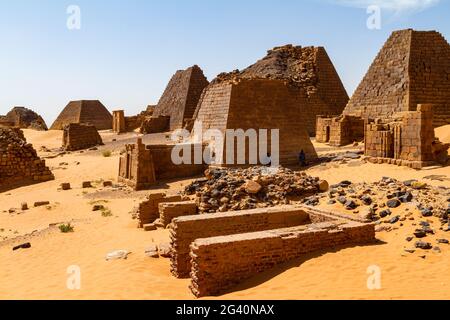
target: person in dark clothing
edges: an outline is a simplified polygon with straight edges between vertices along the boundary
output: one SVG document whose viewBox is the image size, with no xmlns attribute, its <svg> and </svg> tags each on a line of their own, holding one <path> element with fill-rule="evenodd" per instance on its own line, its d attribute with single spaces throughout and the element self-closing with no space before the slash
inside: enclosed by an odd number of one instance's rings
<svg viewBox="0 0 450 320">
<path fill-rule="evenodd" d="M 306 159 L 306 155 L 304 151 L 305 150 L 301 150 L 301 151 L 299 155 L 299 162 L 300 166 L 305 167 L 307 166 Z"/>
</svg>

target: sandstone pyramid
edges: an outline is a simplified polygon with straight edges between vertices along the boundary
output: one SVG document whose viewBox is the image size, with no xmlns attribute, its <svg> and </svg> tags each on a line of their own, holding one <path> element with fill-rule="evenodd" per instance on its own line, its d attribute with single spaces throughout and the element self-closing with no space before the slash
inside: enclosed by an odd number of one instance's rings
<svg viewBox="0 0 450 320">
<path fill-rule="evenodd" d="M 166 116 L 170 116 L 170 130 L 180 129 L 184 127 L 185 121 L 192 119 L 200 97 L 203 90 L 209 83 L 202 71 L 197 65 L 184 70 L 177 71 L 168 84 L 153 114 L 154 117 Z"/>
<path fill-rule="evenodd" d="M 308 107 L 308 95 L 303 91 L 287 86 L 284 80 L 272 79 L 242 79 L 238 81 L 222 81 L 211 84 L 204 92 L 194 126 L 195 129 L 201 124 L 203 131 L 210 129 L 216 129 L 225 134 L 226 129 L 241 129 L 245 131 L 252 129 L 264 129 L 270 130 L 279 129 L 279 147 L 280 165 L 297 165 L 299 153 L 304 150 L 308 161 L 314 160 L 318 157 L 306 130 L 302 110 Z M 245 151 L 248 156 L 248 143 Z M 224 151 L 224 159 L 226 156 L 226 151 Z M 270 139 L 270 131 L 268 135 Z"/>
<path fill-rule="evenodd" d="M 8 114 L 0 119 L 0 124 L 5 124 L 3 125 L 8 126 L 17 127 L 23 129 L 31 129 L 40 130 L 44 131 L 47 130 L 47 126 L 45 122 L 42 117 L 33 111 L 24 107 L 14 107 Z"/>
<path fill-rule="evenodd" d="M 100 101 L 96 100 L 82 100 L 80 101 L 71 101 L 63 110 L 50 128 L 52 130 L 62 130 L 67 125 L 71 123 L 75 123 L 91 125 L 95 126 L 97 130 L 103 130 L 112 129 L 112 115 Z"/>
<path fill-rule="evenodd" d="M 234 71 L 230 73 L 221 73 L 212 83 L 218 83 L 226 81 L 234 81 L 238 79 L 276 79 L 286 81 L 291 87 L 296 89 L 305 93 L 307 98 L 307 104 L 303 100 L 299 103 L 302 122 L 302 126 L 306 128 L 311 137 L 315 135 L 316 121 L 316 117 L 323 114 L 334 115 L 341 114 L 349 99 L 348 95 L 326 51 L 323 47 L 304 47 L 287 45 L 269 50 L 267 56 L 242 71 Z"/>
<path fill-rule="evenodd" d="M 410 29 L 393 32 L 373 62 L 370 68 L 355 92 L 344 111 L 344 115 L 354 115 L 372 118 L 390 118 L 395 112 L 410 111 L 415 111 L 418 104 L 434 104 L 434 126 L 440 126 L 450 123 L 450 46 L 443 36 L 435 31 L 416 31 Z"/>
</svg>

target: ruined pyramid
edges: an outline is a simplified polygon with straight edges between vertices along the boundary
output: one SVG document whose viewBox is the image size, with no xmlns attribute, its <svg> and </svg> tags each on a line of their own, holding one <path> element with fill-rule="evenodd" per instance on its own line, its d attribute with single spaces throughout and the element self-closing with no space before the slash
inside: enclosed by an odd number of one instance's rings
<svg viewBox="0 0 450 320">
<path fill-rule="evenodd" d="M 418 104 L 434 104 L 434 127 L 440 126 L 450 123 L 450 45 L 441 34 L 435 31 L 417 31 L 409 29 L 393 32 L 373 62 L 370 68 L 355 92 L 344 111 L 344 115 L 354 115 L 365 118 L 390 118 L 395 112 L 415 111 Z"/>
<path fill-rule="evenodd" d="M 301 96 L 306 96 L 306 101 L 302 98 L 300 102 L 298 112 L 301 113 L 301 126 L 306 128 L 310 136 L 315 136 L 316 121 L 316 117 L 323 114 L 334 115 L 341 114 L 349 99 L 348 95 L 324 47 L 304 47 L 289 45 L 281 46 L 268 51 L 265 57 L 242 71 L 237 70 L 230 73 L 224 73 L 220 74 L 212 82 L 213 84 L 230 81 L 236 81 L 240 79 L 272 79 L 283 80 L 294 90 L 301 92 Z"/>
<path fill-rule="evenodd" d="M 209 83 L 203 73 L 202 69 L 196 65 L 195 65 L 185 70 L 180 70 L 175 73 L 169 82 L 153 113 L 153 117 L 170 116 L 170 130 L 174 130 L 183 128 L 186 121 L 192 119 L 200 97 L 203 90 Z"/>
<path fill-rule="evenodd" d="M 83 100 L 79 101 L 71 101 L 60 114 L 51 127 L 50 130 L 62 130 L 67 125 L 73 123 L 86 124 L 95 126 L 97 130 L 105 130 L 112 129 L 112 115 L 100 101 L 96 100 Z"/>
</svg>

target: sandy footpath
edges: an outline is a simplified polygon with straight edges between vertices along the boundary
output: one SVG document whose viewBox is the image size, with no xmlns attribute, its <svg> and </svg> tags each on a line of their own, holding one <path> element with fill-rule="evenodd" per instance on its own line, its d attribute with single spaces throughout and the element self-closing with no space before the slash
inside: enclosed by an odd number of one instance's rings
<svg viewBox="0 0 450 320">
<path fill-rule="evenodd" d="M 188 288 L 189 280 L 177 280 L 170 275 L 168 259 L 154 259 L 144 256 L 145 248 L 154 243 L 168 242 L 168 230 L 145 232 L 137 228 L 129 213 L 143 194 L 130 193 L 103 188 L 102 180 L 116 181 L 119 153 L 124 141 L 133 141 L 137 136 L 133 134 L 118 137 L 108 133 L 102 133 L 106 144 L 97 151 L 67 154 L 53 159 L 47 159 L 47 164 L 55 174 L 56 180 L 0 193 L 0 299 L 194 299 Z M 380 243 L 372 246 L 347 248 L 334 252 L 315 253 L 281 266 L 257 276 L 243 283 L 232 292 L 221 297 L 226 299 L 450 299 L 449 274 L 450 248 L 443 248 L 442 253 L 428 253 L 425 259 L 418 254 L 404 255 L 405 239 L 411 227 L 377 234 Z M 401 180 L 416 179 L 421 180 L 430 175 L 450 176 L 450 168 L 436 168 L 420 171 L 388 165 L 365 164 L 357 160 L 343 165 L 330 164 L 309 169 L 308 173 L 334 183 L 344 180 L 374 182 L 385 176 Z M 25 130 L 26 137 L 39 151 L 41 146 L 56 148 L 61 144 L 61 131 L 37 132 Z M 367 289 L 367 267 L 377 265 L 382 271 L 382 289 L 374 291 Z M 66 283 L 68 278 L 67 269 L 73 265 L 79 266 L 81 270 L 81 290 L 68 290 Z M 126 260 L 105 262 L 105 255 L 111 251 L 123 249 L 133 252 Z M 112 216 L 104 218 L 100 212 L 91 212 L 93 201 L 99 201 L 111 210 Z M 75 227 L 75 233 L 64 234 L 48 225 L 71 222 Z M 31 209 L 19 215 L 7 213 L 10 208 L 20 208 L 21 202 L 27 202 Z M 32 249 L 13 251 L 12 245 L 26 241 L 32 242 Z M 179 190 L 190 181 L 169 183 L 170 191 Z M 439 129 L 438 133 L 444 140 L 450 138 L 450 126 Z M 86 191 L 81 188 L 82 181 L 93 181 L 97 188 Z M 50 207 L 33 208 L 32 203 L 43 200 L 51 201 Z M 450 180 L 438 181 L 424 180 L 432 185 L 450 187 Z M 68 191 L 58 191 L 61 182 L 70 182 L 73 189 Z M 147 138 L 158 143 L 168 139 L 163 135 Z M 102 150 L 113 150 L 112 156 L 108 158 L 102 156 Z"/>
</svg>

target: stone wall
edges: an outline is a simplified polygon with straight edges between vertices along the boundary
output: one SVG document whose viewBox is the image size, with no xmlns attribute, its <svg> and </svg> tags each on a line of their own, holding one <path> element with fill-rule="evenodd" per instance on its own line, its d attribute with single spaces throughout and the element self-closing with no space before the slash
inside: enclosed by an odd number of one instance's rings
<svg viewBox="0 0 450 320">
<path fill-rule="evenodd" d="M 326 222 L 306 226 L 242 234 L 232 235 L 195 240 L 191 246 L 192 269 L 191 274 L 192 280 L 190 288 L 196 297 L 200 297 L 218 295 L 225 292 L 242 281 L 282 263 L 298 258 L 307 253 L 341 246 L 369 244 L 375 241 L 375 229 L 373 224 L 363 224 L 355 222 L 341 223 Z"/>
<path fill-rule="evenodd" d="M 177 71 L 168 84 L 155 110 L 154 117 L 167 116 L 170 118 L 170 123 L 169 130 L 174 130 L 183 128 L 186 120 L 192 119 L 195 110 L 203 90 L 209 83 L 204 75 L 202 70 L 196 65 L 185 70 Z"/>
<path fill-rule="evenodd" d="M 157 133 L 166 132 L 170 131 L 170 119 L 172 119 L 168 116 L 152 116 L 144 119 L 140 127 L 140 133 L 145 134 L 150 134 Z"/>
<path fill-rule="evenodd" d="M 232 212 L 210 214 L 177 218 L 172 221 L 171 232 L 171 245 L 172 249 L 171 266 L 171 271 L 176 277 L 183 278 L 188 277 L 191 270 L 190 255 L 189 257 L 191 243 L 196 239 L 251 232 L 295 226 L 311 223 L 311 217 L 305 210 L 294 206 L 281 206 L 281 207 L 247 210 Z"/>
<path fill-rule="evenodd" d="M 173 202 L 178 202 L 183 200 L 181 196 L 176 195 L 168 196 L 164 193 L 149 194 L 146 199 L 139 204 L 133 211 L 133 216 L 137 219 L 138 223 L 138 227 L 141 228 L 145 225 L 153 222 L 160 217 L 159 209 L 159 205 L 163 203 L 167 204 Z"/>
<path fill-rule="evenodd" d="M 63 148 L 68 151 L 74 151 L 86 149 L 100 145 L 104 145 L 103 144 L 102 140 L 96 128 L 92 125 L 78 124 L 73 123 L 65 126 L 63 134 Z"/>
<path fill-rule="evenodd" d="M 126 151 L 119 161 L 119 181 L 127 184 L 137 190 L 142 190 L 150 187 L 161 181 L 178 178 L 184 178 L 197 176 L 204 172 L 206 166 L 202 164 L 194 164 L 195 155 L 196 149 L 204 150 L 201 145 L 191 144 L 187 144 L 190 154 L 191 164 L 187 163 L 183 163 L 179 164 L 174 162 L 172 158 L 172 152 L 175 145 L 150 145 L 146 146 L 142 143 L 142 139 L 138 139 L 137 145 L 126 145 Z"/>
<path fill-rule="evenodd" d="M 316 141 L 322 143 L 328 143 L 333 146 L 342 146 L 361 141 L 364 139 L 364 127 L 365 121 L 361 118 L 353 116 L 343 115 L 344 116 L 332 117 L 317 116 L 317 126 Z"/>
<path fill-rule="evenodd" d="M 159 204 L 159 215 L 161 224 L 165 227 L 171 223 L 174 218 L 185 216 L 192 216 L 198 214 L 198 210 L 196 202 L 191 201 L 183 201 L 181 202 L 174 202 L 172 203 L 168 202 L 164 202 Z"/>
<path fill-rule="evenodd" d="M 16 184 L 49 181 L 54 179 L 54 177 L 50 170 L 45 165 L 45 160 L 41 160 L 38 156 L 32 145 L 27 143 L 22 131 L 17 128 L 0 128 L 0 188 L 6 188 L 7 189 Z"/>
<path fill-rule="evenodd" d="M 433 147 L 436 143 L 435 134 L 433 124 L 433 105 L 419 105 L 416 111 L 407 112 L 399 114 L 399 119 L 395 121 L 385 122 L 380 119 L 368 122 L 366 127 L 365 142 L 365 154 L 370 162 L 377 163 L 388 163 L 407 166 L 417 169 L 434 164 L 439 155 L 435 154 Z"/>
</svg>

